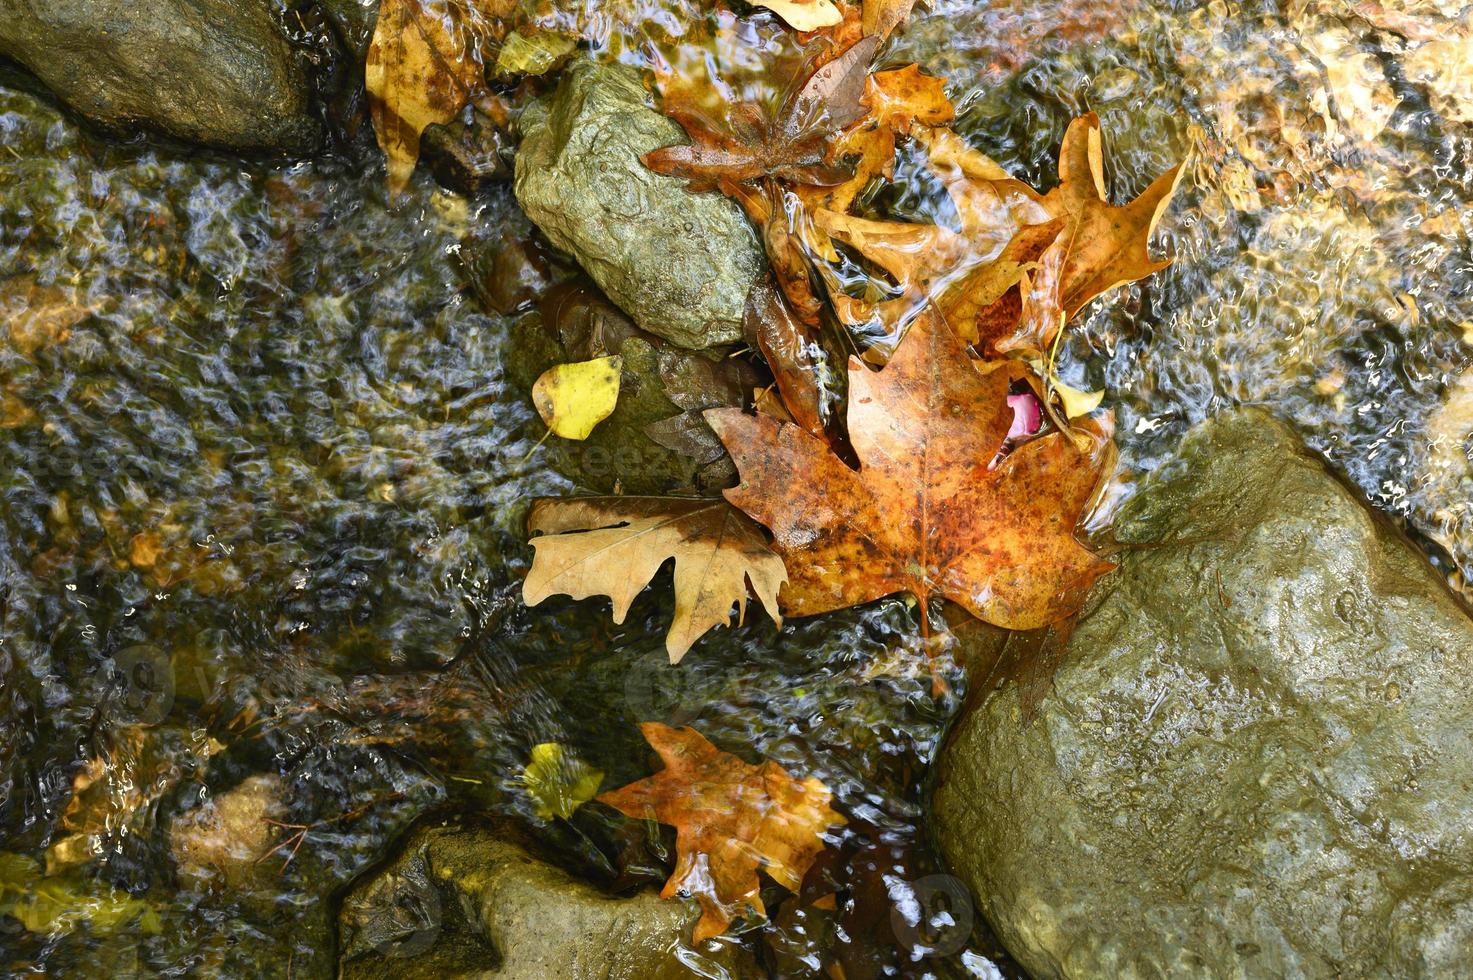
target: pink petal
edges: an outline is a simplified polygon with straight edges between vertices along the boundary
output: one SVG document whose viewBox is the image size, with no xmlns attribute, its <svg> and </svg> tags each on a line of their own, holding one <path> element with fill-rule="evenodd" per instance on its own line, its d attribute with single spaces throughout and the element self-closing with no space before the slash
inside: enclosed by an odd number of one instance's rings
<svg viewBox="0 0 1473 980">
<path fill-rule="evenodd" d="M 1042 411 L 1040 402 L 1030 391 L 1024 393 L 1009 395 L 1007 399 L 1008 405 L 1013 409 L 1014 415 L 1007 438 L 1010 440 L 1032 436 L 1040 430 L 1042 421 Z"/>
</svg>

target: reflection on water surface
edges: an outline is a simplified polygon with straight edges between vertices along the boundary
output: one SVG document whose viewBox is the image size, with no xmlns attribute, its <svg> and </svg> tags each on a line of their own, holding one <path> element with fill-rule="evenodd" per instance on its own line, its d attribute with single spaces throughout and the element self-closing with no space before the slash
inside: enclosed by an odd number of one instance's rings
<svg viewBox="0 0 1473 980">
<path fill-rule="evenodd" d="M 482 308 L 466 287 L 471 243 L 529 232 L 504 188 L 467 201 L 420 177 L 403 207 L 389 210 L 374 167 L 338 161 L 278 166 L 101 142 L 44 102 L 13 88 L 0 90 L 0 303 L 48 310 L 0 346 L 0 906 L 42 875 L 47 905 L 0 919 L 0 971 L 331 975 L 333 895 L 382 856 L 386 842 L 427 809 L 485 810 L 517 822 L 593 880 L 622 887 L 663 880 L 670 841 L 648 833 L 631 840 L 608 813 L 584 807 L 569 822 L 539 819 L 519 777 L 535 745 L 557 741 L 618 786 L 650 771 L 634 721 L 661 717 L 824 780 L 851 821 L 819 870 L 856 896 L 846 920 L 791 901 L 750 941 L 784 977 L 837 957 L 847 976 L 991 975 L 985 937 L 931 956 L 904 924 L 908 885 L 935 874 L 922 809 L 924 774 L 955 703 L 932 701 L 927 673 L 903 650 L 908 614 L 899 603 L 789 625 L 778 638 L 764 619 L 706 639 L 676 672 L 662 665 L 668 589 L 652 589 L 620 628 L 593 602 L 520 609 L 516 589 L 529 557 L 521 525 L 530 496 L 569 490 L 533 447 L 542 434 L 525 396 L 502 376 L 510 318 Z M 1063 377 L 1080 388 L 1106 388 L 1126 465 L 1147 471 L 1192 423 L 1226 405 L 1262 401 L 1293 422 L 1384 510 L 1405 523 L 1457 586 L 1473 571 L 1473 267 L 1469 253 L 1473 98 L 1457 69 L 1470 44 L 1467 23 L 1431 4 L 1396 11 L 1339 5 L 987 5 L 939 0 L 898 38 L 887 60 L 948 75 L 969 138 L 1015 173 L 1047 186 L 1066 121 L 1087 109 L 1102 115 L 1113 196 L 1119 200 L 1189 153 L 1192 177 L 1162 227 L 1176 266 L 1094 305 L 1065 345 Z M 898 185 L 869 204 L 876 212 L 946 221 L 945 193 L 903 160 Z"/>
</svg>

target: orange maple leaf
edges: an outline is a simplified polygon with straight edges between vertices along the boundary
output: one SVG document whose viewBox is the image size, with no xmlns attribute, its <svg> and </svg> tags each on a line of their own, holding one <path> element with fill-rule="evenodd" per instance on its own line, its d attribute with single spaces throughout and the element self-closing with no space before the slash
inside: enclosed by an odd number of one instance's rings
<svg viewBox="0 0 1473 980">
<path fill-rule="evenodd" d="M 1050 249 L 1056 254 L 1057 306 L 1068 320 L 1092 299 L 1119 285 L 1143 278 L 1171 263 L 1150 258 L 1147 244 L 1173 194 L 1182 170 L 1178 166 L 1155 180 L 1139 197 L 1122 206 L 1111 205 L 1105 195 L 1100 120 L 1092 112 L 1073 120 L 1060 147 L 1059 184 L 1045 196 L 1006 174 L 996 163 L 970 147 L 949 129 L 915 126 L 914 136 L 926 145 L 929 163 L 954 203 L 959 219 L 958 231 L 935 225 L 865 219 L 830 210 L 818 210 L 813 219 L 820 230 L 859 252 L 894 279 L 902 295 L 876 308 L 840 309 L 846 323 L 874 316 L 893 329 L 926 302 L 935 300 L 954 328 L 967 340 L 997 351 L 1045 348 L 1062 323 L 1022 319 L 1017 286 Z"/>
<path fill-rule="evenodd" d="M 985 375 L 968 357 L 963 343 L 930 307 L 918 317 L 887 367 L 876 373 L 850 358 L 848 428 L 861 469 L 851 470 L 827 445 L 797 426 L 735 410 L 709 410 L 705 416 L 732 455 L 744 482 L 725 494 L 730 501 L 770 529 L 790 575 L 778 598 L 784 612 L 797 616 L 817 614 L 907 591 L 919 600 L 924 630 L 927 599 L 934 594 L 952 599 L 978 618 L 1009 629 L 1032 630 L 1076 612 L 1093 580 L 1112 567 L 1075 540 L 1074 529 L 1100 478 L 1104 453 L 1082 451 L 1058 430 L 1025 444 L 999 460 L 1012 420 L 1006 400 L 1013 372 L 1002 362 Z"/>
<path fill-rule="evenodd" d="M 760 867 L 782 886 L 794 892 L 824 845 L 821 832 L 846 821 L 829 807 L 831 791 L 813 776 L 799 781 L 770 760 L 757 767 L 718 749 L 694 730 L 649 722 L 639 726 L 667 767 L 655 775 L 601 795 L 596 799 L 636 819 L 654 819 L 677 828 L 677 864 L 660 895 L 666 899 L 683 892 L 694 895 L 704 911 L 693 932 L 695 943 L 722 933 L 744 905 L 765 916 L 757 874 Z"/>
</svg>

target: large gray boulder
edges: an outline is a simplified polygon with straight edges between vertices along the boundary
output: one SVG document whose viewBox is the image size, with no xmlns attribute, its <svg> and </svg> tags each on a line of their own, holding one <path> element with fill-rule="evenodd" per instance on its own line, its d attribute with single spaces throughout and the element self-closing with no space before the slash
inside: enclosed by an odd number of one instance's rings
<svg viewBox="0 0 1473 980">
<path fill-rule="evenodd" d="M 1422 555 L 1377 516 L 1285 427 L 1260 411 L 1238 411 L 1192 431 L 1175 460 L 1153 475 L 1119 521 L 1117 534 L 1130 545 L 1119 569 L 1098 586 L 1041 698 L 1005 676 L 990 678 L 978 704 L 960 722 L 939 761 L 933 804 L 938 843 L 1011 950 L 1035 977 L 1405 977 L 1458 975 L 1473 952 L 1473 621 Z"/>
<path fill-rule="evenodd" d="M 306 153 L 318 147 L 323 133 L 310 110 L 309 85 L 304 63 L 278 27 L 268 0 L 0 0 L 0 54 L 25 66 L 74 110 L 111 129 L 129 131 L 143 126 L 185 141 L 237 150 Z"/>
<path fill-rule="evenodd" d="M 694 902 L 664 901 L 650 890 L 625 898 L 610 896 L 533 856 L 525 847 L 492 828 L 451 825 L 416 829 L 398 859 L 352 890 L 340 911 L 343 980 L 386 977 L 433 980 L 683 980 L 697 974 L 688 963 L 701 965 L 702 975 L 744 980 L 762 975 L 746 948 L 729 940 L 712 940 L 697 950 L 688 947 L 692 927 L 700 913 Z"/>
<path fill-rule="evenodd" d="M 739 341 L 746 296 L 764 263 L 754 234 L 737 204 L 714 192 L 690 194 L 683 181 L 656 174 L 642 165 L 640 156 L 659 147 L 688 142 L 680 126 L 650 108 L 637 71 L 580 60 L 569 67 L 554 95 L 525 109 L 520 121 L 522 140 L 515 161 L 515 194 L 526 213 L 558 248 L 573 254 L 598 285 L 644 329 L 683 347 L 699 348 Z"/>
</svg>

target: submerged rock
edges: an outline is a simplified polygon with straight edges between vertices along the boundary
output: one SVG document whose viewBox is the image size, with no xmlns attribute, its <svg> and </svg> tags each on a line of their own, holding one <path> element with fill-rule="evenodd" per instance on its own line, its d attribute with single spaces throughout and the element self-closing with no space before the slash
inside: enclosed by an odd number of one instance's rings
<svg viewBox="0 0 1473 980">
<path fill-rule="evenodd" d="M 145 126 L 182 140 L 237 150 L 306 153 L 320 145 L 322 129 L 311 113 L 306 68 L 276 23 L 272 5 L 262 0 L 47 0 L 43 3 L 0 0 L 0 54 L 24 65 L 74 110 L 111 129 L 130 130 Z"/>
<path fill-rule="evenodd" d="M 663 901 L 650 890 L 626 898 L 612 897 L 533 856 L 520 844 L 488 828 L 447 826 L 417 829 L 396 861 L 356 887 L 345 899 L 340 916 L 343 977 L 478 978 L 501 980 L 675 980 L 696 975 L 737 979 L 762 976 L 747 950 L 733 942 L 712 941 L 697 951 L 688 946 L 692 926 L 699 914 L 693 902 Z"/>
<path fill-rule="evenodd" d="M 616 410 L 582 442 L 550 437 L 540 450 L 554 469 L 585 488 L 604 493 L 661 494 L 676 491 L 715 494 L 735 480 L 735 466 L 700 413 L 706 408 L 747 405 L 753 388 L 766 381 L 749 362 L 735 358 L 716 359 L 680 348 L 637 328 L 625 314 L 590 288 L 572 282 L 554 288 L 541 299 L 540 312 L 527 315 L 514 325 L 507 351 L 507 373 L 520 388 L 528 391 L 538 375 L 552 365 L 617 354 L 623 358 L 621 387 Z"/>
<path fill-rule="evenodd" d="M 1121 517 L 1116 534 L 1133 548 L 1091 598 L 1047 691 L 1033 704 L 1016 682 L 1000 682 L 960 723 L 939 761 L 933 819 L 941 847 L 1014 954 L 1035 977 L 1278 976 L 1446 976 L 1473 945 L 1473 834 L 1473 712 L 1473 621 L 1420 553 L 1377 516 L 1284 426 L 1258 410 L 1223 415 L 1192 432 L 1173 461 L 1152 476 Z"/>
<path fill-rule="evenodd" d="M 260 863 L 272 849 L 275 829 L 269 820 L 284 818 L 284 786 L 275 774 L 263 774 L 250 777 L 223 795 L 206 797 L 199 806 L 179 816 L 170 827 L 170 845 L 180 879 L 199 879 L 205 884 L 218 882 L 229 888 L 240 889 L 272 880 L 268 872 L 264 874 Z"/>
<path fill-rule="evenodd" d="M 550 99 L 529 106 L 520 119 L 522 141 L 515 161 L 515 193 L 524 210 L 556 246 L 574 255 L 599 286 L 644 329 L 683 347 L 700 348 L 739 341 L 746 296 L 763 265 L 756 238 L 737 204 L 715 193 L 690 194 L 682 181 L 653 173 L 639 159 L 649 151 L 688 140 L 678 125 L 649 107 L 638 74 L 629 69 L 586 62 L 573 63 Z"/>
</svg>

